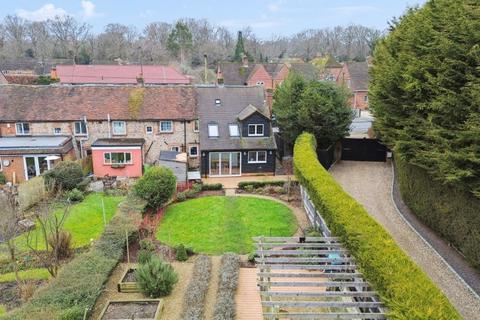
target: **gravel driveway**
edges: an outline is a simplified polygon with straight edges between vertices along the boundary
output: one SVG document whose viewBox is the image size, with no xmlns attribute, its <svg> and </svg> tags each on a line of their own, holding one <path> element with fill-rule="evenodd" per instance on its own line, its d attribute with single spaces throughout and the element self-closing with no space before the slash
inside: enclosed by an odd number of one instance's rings
<svg viewBox="0 0 480 320">
<path fill-rule="evenodd" d="M 333 166 L 330 171 L 333 176 L 349 194 L 359 201 L 374 218 L 389 231 L 398 244 L 430 277 L 443 292 L 466 320 L 480 319 L 480 301 L 438 255 L 431 247 L 427 245 L 417 233 L 408 225 L 395 208 L 391 195 L 392 181 L 393 177 L 391 163 L 386 163 L 343 161 Z"/>
</svg>

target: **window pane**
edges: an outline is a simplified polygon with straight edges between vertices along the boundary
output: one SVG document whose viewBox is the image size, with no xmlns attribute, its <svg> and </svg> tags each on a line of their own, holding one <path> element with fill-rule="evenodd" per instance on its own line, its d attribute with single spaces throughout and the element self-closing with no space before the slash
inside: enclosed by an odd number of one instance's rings
<svg viewBox="0 0 480 320">
<path fill-rule="evenodd" d="M 263 125 L 257 125 L 257 129 L 256 133 L 260 135 L 263 135 Z"/>
<path fill-rule="evenodd" d="M 248 132 L 250 135 L 255 134 L 255 125 L 249 125 L 248 130 Z"/>
<path fill-rule="evenodd" d="M 116 134 L 125 134 L 125 122 L 121 121 L 114 121 L 113 124 L 113 133 Z"/>
<path fill-rule="evenodd" d="M 196 146 L 192 146 L 191 148 L 190 146 L 190 155 L 192 156 L 196 156 L 198 151 Z"/>
<path fill-rule="evenodd" d="M 194 123 L 194 130 L 195 132 L 199 131 L 199 120 L 195 120 Z"/>
<path fill-rule="evenodd" d="M 266 162 L 266 151 L 261 151 L 259 152 L 258 153 L 258 160 L 256 161 L 262 162 Z"/>
<path fill-rule="evenodd" d="M 209 136 L 212 137 L 218 137 L 218 125 L 209 125 L 208 128 Z"/>
<path fill-rule="evenodd" d="M 127 163 L 131 163 L 132 159 L 131 158 L 131 153 L 125 153 L 125 162 Z"/>
<path fill-rule="evenodd" d="M 171 132 L 172 130 L 172 122 L 170 121 L 162 121 L 160 124 L 161 131 L 164 132 Z"/>
<path fill-rule="evenodd" d="M 239 136 L 239 130 L 238 125 L 234 124 L 235 125 L 229 125 L 229 128 L 230 136 Z"/>
<path fill-rule="evenodd" d="M 248 162 L 256 162 L 256 152 L 252 151 L 249 151 L 248 154 Z"/>
<path fill-rule="evenodd" d="M 17 123 L 16 125 L 16 129 L 17 133 L 23 133 L 23 128 L 21 123 Z"/>
<path fill-rule="evenodd" d="M 29 132 L 29 123 L 23 123 L 23 133 L 28 134 Z"/>
<path fill-rule="evenodd" d="M 111 154 L 109 153 L 104 153 L 104 159 L 105 161 L 103 162 L 107 163 L 111 163 Z"/>
</svg>

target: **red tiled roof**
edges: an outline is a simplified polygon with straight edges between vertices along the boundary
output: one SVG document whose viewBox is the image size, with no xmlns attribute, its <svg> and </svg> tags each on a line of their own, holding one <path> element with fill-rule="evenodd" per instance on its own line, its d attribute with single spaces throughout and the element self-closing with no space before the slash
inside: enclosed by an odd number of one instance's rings
<svg viewBox="0 0 480 320">
<path fill-rule="evenodd" d="M 60 78 L 60 83 L 69 84 L 136 84 L 138 78 L 143 72 L 144 83 L 149 84 L 190 84 L 190 79 L 172 67 L 155 65 L 146 65 L 142 66 L 138 65 L 58 65 L 56 68 L 58 77 Z"/>
<path fill-rule="evenodd" d="M 111 119 L 120 120 L 178 120 L 185 119 L 190 120 L 196 118 L 196 90 L 190 86 L 141 87 L 135 86 L 37 86 L 4 85 L 0 87 L 0 122 L 27 121 L 70 121 L 82 119 L 85 115 L 88 120 L 106 120 L 110 114 Z M 139 93 L 144 96 L 138 107 L 129 102 L 129 98 L 138 97 Z"/>
</svg>

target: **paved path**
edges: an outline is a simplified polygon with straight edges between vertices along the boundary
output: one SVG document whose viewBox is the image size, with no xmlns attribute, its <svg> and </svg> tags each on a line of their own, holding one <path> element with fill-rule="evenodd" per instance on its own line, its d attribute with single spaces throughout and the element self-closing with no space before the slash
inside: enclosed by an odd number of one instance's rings
<svg viewBox="0 0 480 320">
<path fill-rule="evenodd" d="M 480 300 L 436 252 L 431 246 L 426 244 L 422 237 L 410 226 L 396 208 L 391 195 L 393 176 L 391 164 L 387 163 L 359 162 L 343 161 L 334 166 L 331 170 L 331 174 L 343 187 L 349 193 L 360 202 L 375 219 L 388 230 L 398 244 L 430 277 L 443 292 L 466 320 L 480 319 Z"/>
<path fill-rule="evenodd" d="M 235 298 L 236 308 L 236 320 L 262 320 L 263 316 L 260 295 L 257 285 L 257 268 L 240 268 L 238 286 Z"/>
</svg>

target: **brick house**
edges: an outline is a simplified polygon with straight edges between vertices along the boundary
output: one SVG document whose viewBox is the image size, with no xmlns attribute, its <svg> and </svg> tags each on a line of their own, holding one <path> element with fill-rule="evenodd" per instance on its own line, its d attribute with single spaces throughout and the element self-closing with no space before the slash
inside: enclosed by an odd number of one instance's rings
<svg viewBox="0 0 480 320">
<path fill-rule="evenodd" d="M 247 86 L 218 86 L 214 87 L 198 87 L 198 113 L 200 121 L 201 169 L 202 176 L 234 176 L 264 174 L 275 174 L 276 146 L 272 131 L 269 110 L 265 100 L 265 93 L 262 87 L 258 86 L 251 87 Z"/>
<path fill-rule="evenodd" d="M 354 109 L 366 110 L 369 106 L 368 95 L 369 73 L 369 67 L 367 62 L 358 62 L 350 61 L 343 64 L 342 70 L 339 75 L 337 81 L 338 84 L 343 85 L 350 89 L 353 95 L 350 100 L 351 106 Z"/>
<path fill-rule="evenodd" d="M 158 159 L 161 150 L 183 151 L 189 153 L 189 166 L 198 168 L 199 141 L 198 124 L 196 113 L 196 90 L 189 86 L 153 86 L 149 87 L 129 86 L 37 86 L 4 85 L 0 87 L 0 137 L 71 136 L 75 157 L 80 158 L 90 154 L 92 145 L 99 139 L 123 139 L 128 138 L 145 139 L 142 150 L 144 163 L 155 163 Z"/>
</svg>

